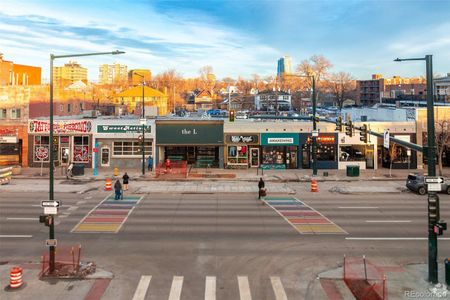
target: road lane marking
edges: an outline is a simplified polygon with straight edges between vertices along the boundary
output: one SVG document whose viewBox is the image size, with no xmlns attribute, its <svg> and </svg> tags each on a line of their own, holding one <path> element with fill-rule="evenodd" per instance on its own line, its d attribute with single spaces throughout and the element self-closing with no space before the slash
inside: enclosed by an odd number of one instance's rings
<svg viewBox="0 0 450 300">
<path fill-rule="evenodd" d="M 152 276 L 144 276 L 146 275 L 142 276 L 141 277 L 137 287 L 133 297 L 132 300 L 144 300 L 150 283 Z"/>
<path fill-rule="evenodd" d="M 347 237 L 344 239 L 349 240 L 366 240 L 383 241 L 402 240 L 406 241 L 411 240 L 428 240 L 428 238 L 426 237 L 375 237 L 371 238 L 367 237 Z M 450 240 L 450 238 L 438 238 L 438 240 Z"/>
<path fill-rule="evenodd" d="M 240 297 L 241 300 L 250 300 L 252 299 L 249 285 L 248 277 L 246 276 L 238 276 L 238 281 Z"/>
<path fill-rule="evenodd" d="M 216 277 L 214 276 L 208 276 L 206 277 L 205 288 L 205 300 L 216 300 Z"/>
<path fill-rule="evenodd" d="M 350 207 L 337 207 L 340 209 L 377 209 L 380 207 L 365 206 L 367 207 L 359 206 L 353 206 L 355 207 L 348 206 Z"/>
<path fill-rule="evenodd" d="M 33 236 L 31 235 L 0 235 L 0 238 L 30 238 Z"/>
<path fill-rule="evenodd" d="M 275 295 L 276 300 L 287 300 L 287 296 L 283 287 L 280 277 L 270 277 L 270 278 L 272 285 L 273 290 Z"/>
<path fill-rule="evenodd" d="M 171 288 L 168 300 L 179 300 L 181 295 L 182 288 L 183 282 L 183 276 L 174 276 L 173 279 Z"/>
<path fill-rule="evenodd" d="M 31 220 L 36 221 L 40 219 L 35 217 L 34 218 L 24 217 L 8 217 L 5 219 L 10 220 Z"/>
<path fill-rule="evenodd" d="M 409 223 L 412 221 L 410 220 L 367 220 L 364 222 L 371 223 Z"/>
</svg>

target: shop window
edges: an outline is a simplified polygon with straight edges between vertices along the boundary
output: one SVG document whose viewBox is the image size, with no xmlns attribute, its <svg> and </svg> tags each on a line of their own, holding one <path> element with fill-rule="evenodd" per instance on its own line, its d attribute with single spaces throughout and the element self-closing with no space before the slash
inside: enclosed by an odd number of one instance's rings
<svg viewBox="0 0 450 300">
<path fill-rule="evenodd" d="M 21 109 L 13 108 L 11 111 L 11 118 L 14 119 L 20 119 L 21 117 Z"/>
<path fill-rule="evenodd" d="M 347 146 L 341 146 L 340 149 L 340 155 L 339 160 L 342 161 L 365 161 L 365 145 L 351 145 Z"/>
<path fill-rule="evenodd" d="M 71 108 L 71 104 L 67 104 L 67 112 L 70 113 L 72 109 Z"/>
<path fill-rule="evenodd" d="M 7 110 L 5 109 L 0 109 L 0 119 L 6 119 L 7 117 Z"/>
<path fill-rule="evenodd" d="M 73 156 L 73 161 L 76 162 L 89 162 L 89 136 L 76 136 L 74 137 Z"/>
<path fill-rule="evenodd" d="M 285 162 L 285 151 L 284 146 L 276 146 L 272 147 L 263 147 L 262 152 L 262 164 L 284 164 Z"/>
<path fill-rule="evenodd" d="M 138 141 L 114 141 L 113 144 L 113 157 L 141 157 L 142 155 L 142 143 Z M 146 157 L 150 155 L 152 155 L 152 142 L 145 142 L 144 146 L 145 148 L 145 155 Z"/>
<path fill-rule="evenodd" d="M 229 146 L 228 149 L 228 164 L 240 164 L 247 165 L 248 163 L 248 147 L 244 145 L 245 146 Z"/>
<path fill-rule="evenodd" d="M 36 136 L 34 137 L 33 158 L 34 162 L 48 162 L 49 160 L 49 144 L 50 144 L 49 140 L 49 136 Z"/>
<path fill-rule="evenodd" d="M 336 145 L 318 145 L 317 152 L 317 160 L 320 161 L 335 161 L 336 159 Z"/>
</svg>

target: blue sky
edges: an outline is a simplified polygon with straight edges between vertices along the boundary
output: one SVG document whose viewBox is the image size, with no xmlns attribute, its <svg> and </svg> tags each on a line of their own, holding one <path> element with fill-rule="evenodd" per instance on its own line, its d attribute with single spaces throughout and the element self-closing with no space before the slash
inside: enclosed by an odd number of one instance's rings
<svg viewBox="0 0 450 300">
<path fill-rule="evenodd" d="M 36 65 L 43 67 L 43 77 L 48 78 L 48 58 L 50 53 L 61 54 L 123 50 L 128 53 L 118 56 L 101 56 L 75 59 L 89 70 L 89 79 L 97 80 L 99 64 L 118 62 L 127 64 L 129 68 L 149 68 L 155 74 L 174 67 L 185 77 L 198 77 L 198 69 L 211 64 L 218 78 L 243 76 L 248 77 L 255 73 L 265 76 L 276 74 L 276 60 L 283 55 L 291 55 L 295 67 L 302 60 L 316 54 L 322 54 L 332 62 L 334 72 L 343 71 L 351 73 L 356 79 L 368 79 L 372 73 L 380 73 L 386 76 L 398 75 L 407 77 L 424 75 L 424 62 L 410 62 L 396 63 L 391 60 L 397 57 L 421 57 L 427 54 L 434 54 L 434 71 L 441 74 L 450 73 L 450 0 L 405 1 L 365 1 L 355 0 L 339 1 L 250 0 L 214 1 L 134 1 L 130 0 L 88 1 L 27 1 L 3 0 L 0 15 L 0 52 L 4 53 L 4 58 L 20 64 Z M 62 65 L 66 60 L 59 60 L 56 65 Z"/>
</svg>

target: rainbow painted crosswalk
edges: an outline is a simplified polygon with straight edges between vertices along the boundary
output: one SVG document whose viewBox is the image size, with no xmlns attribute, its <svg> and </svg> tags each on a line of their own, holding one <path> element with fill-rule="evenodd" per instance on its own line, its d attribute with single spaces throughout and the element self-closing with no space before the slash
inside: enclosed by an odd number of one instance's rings
<svg viewBox="0 0 450 300">
<path fill-rule="evenodd" d="M 114 196 L 109 196 L 93 209 L 73 228 L 71 232 L 80 233 L 117 233 L 133 210 L 143 197 L 131 196 L 124 196 L 122 200 L 114 200 Z"/>
<path fill-rule="evenodd" d="M 275 196 L 271 197 L 266 197 L 263 201 L 273 209 L 298 231 L 300 234 L 347 234 L 347 232 L 314 209 L 292 196 L 282 196 L 278 197 Z"/>
</svg>

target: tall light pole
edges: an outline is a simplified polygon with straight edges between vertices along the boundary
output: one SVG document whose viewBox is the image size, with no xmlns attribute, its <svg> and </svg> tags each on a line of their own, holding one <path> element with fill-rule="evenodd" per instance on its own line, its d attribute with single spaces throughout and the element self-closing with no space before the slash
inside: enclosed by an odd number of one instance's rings
<svg viewBox="0 0 450 300">
<path fill-rule="evenodd" d="M 136 72 L 132 74 L 134 74 L 142 78 L 142 116 L 141 120 L 142 126 L 142 142 L 141 146 L 142 158 L 142 175 L 145 175 L 145 123 L 146 125 L 145 116 L 145 103 L 144 96 L 145 98 L 145 93 L 144 86 L 145 88 L 144 82 L 145 76 Z"/>
<path fill-rule="evenodd" d="M 311 78 L 312 82 L 312 102 L 313 114 L 312 118 L 313 124 L 313 130 L 314 134 L 312 134 L 311 141 L 312 145 L 311 146 L 312 164 L 313 172 L 313 176 L 316 176 L 318 172 L 317 167 L 317 138 L 315 135 L 317 131 L 317 127 L 316 108 L 317 104 L 316 89 L 316 79 L 315 75 L 290 75 L 293 76 L 300 77 Z"/>
<path fill-rule="evenodd" d="M 427 97 L 427 147 L 424 147 L 424 153 L 427 157 L 428 165 L 428 176 L 436 176 L 436 153 L 435 134 L 434 111 L 433 79 L 432 60 L 432 55 L 427 55 L 422 58 L 414 58 L 404 59 L 398 58 L 394 60 L 398 62 L 405 61 L 412 61 L 425 60 L 426 64 Z M 428 217 L 428 278 L 429 282 L 436 284 L 438 281 L 438 269 L 437 258 L 438 252 L 437 235 L 433 229 L 434 225 Z M 439 198 L 436 192 L 432 191 L 428 191 L 428 202 L 430 208 L 430 203 L 433 203 L 437 207 L 435 219 L 439 221 Z M 430 216 L 430 210 L 427 215 Z"/>
<path fill-rule="evenodd" d="M 117 50 L 110 52 L 104 52 L 90 53 L 78 54 L 58 55 L 50 54 L 50 84 L 49 115 L 49 141 L 50 145 L 49 158 L 49 200 L 54 200 L 54 165 L 53 132 L 53 66 L 53 62 L 55 59 L 62 58 L 81 57 L 85 56 L 106 55 L 114 55 L 123 54 L 126 52 Z M 54 272 L 55 268 L 55 254 L 56 246 L 49 246 L 49 270 L 50 274 Z M 49 230 L 49 238 L 54 239 L 55 234 L 54 223 L 53 218 L 50 223 Z"/>
</svg>

